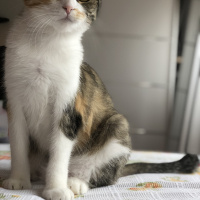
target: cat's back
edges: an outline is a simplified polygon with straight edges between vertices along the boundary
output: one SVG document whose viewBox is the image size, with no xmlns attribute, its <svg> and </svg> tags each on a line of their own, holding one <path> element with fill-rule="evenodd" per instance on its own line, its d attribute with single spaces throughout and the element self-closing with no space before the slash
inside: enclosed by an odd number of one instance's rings
<svg viewBox="0 0 200 200">
<path fill-rule="evenodd" d="M 81 66 L 81 70 L 80 87 L 78 97 L 78 99 L 80 95 L 83 101 L 84 99 L 84 102 L 88 102 L 88 106 L 90 107 L 91 111 L 95 112 L 96 108 L 100 114 L 100 111 L 108 113 L 109 112 L 114 111 L 113 104 L 112 100 L 106 88 L 101 79 L 94 69 L 88 64 L 84 62 Z"/>
</svg>

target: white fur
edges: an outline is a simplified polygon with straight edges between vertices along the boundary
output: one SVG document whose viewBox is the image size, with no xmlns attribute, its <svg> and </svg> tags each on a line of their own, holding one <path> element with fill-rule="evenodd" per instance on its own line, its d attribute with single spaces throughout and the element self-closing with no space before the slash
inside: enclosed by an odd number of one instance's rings
<svg viewBox="0 0 200 200">
<path fill-rule="evenodd" d="M 44 150 L 50 149 L 50 161 L 47 170 L 46 178 L 47 182 L 46 189 L 43 194 L 46 199 L 73 199 L 73 193 L 67 187 L 68 164 L 73 142 L 66 138 L 61 132 L 58 126 L 64 110 L 70 102 L 74 100 L 79 85 L 80 67 L 83 57 L 83 49 L 81 43 L 81 39 L 83 32 L 87 30 L 88 26 L 85 19 L 75 19 L 72 11 L 69 19 L 73 19 L 73 23 L 66 19 L 66 13 L 62 7 L 70 5 L 78 9 L 83 12 L 84 8 L 74 0 L 63 0 L 61 1 L 52 1 L 51 5 L 42 6 L 35 8 L 26 8 L 22 15 L 16 21 L 10 32 L 7 43 L 7 47 L 5 67 L 5 76 L 8 101 L 11 113 L 9 125 L 12 159 L 11 177 L 3 183 L 5 188 L 12 189 L 30 188 L 30 171 L 28 161 L 28 141 L 29 135 L 33 136 Z"/>
<path fill-rule="evenodd" d="M 87 192 L 89 189 L 89 188 L 88 184 L 84 181 L 75 177 L 69 177 L 68 182 L 68 187 L 72 190 L 74 194 L 79 195 L 81 195 L 87 193 Z"/>
</svg>

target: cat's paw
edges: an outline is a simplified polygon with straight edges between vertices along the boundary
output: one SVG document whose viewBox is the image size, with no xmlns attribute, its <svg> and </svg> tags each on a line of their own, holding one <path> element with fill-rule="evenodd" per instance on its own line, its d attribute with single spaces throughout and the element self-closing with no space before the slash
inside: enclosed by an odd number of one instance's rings
<svg viewBox="0 0 200 200">
<path fill-rule="evenodd" d="M 31 182 L 27 180 L 24 180 L 14 179 L 11 178 L 9 179 L 4 180 L 2 184 L 3 188 L 11 190 L 18 190 L 27 189 L 31 189 Z"/>
<path fill-rule="evenodd" d="M 87 193 L 89 189 L 89 187 L 87 183 L 77 178 L 73 177 L 69 177 L 68 180 L 68 187 L 75 193 L 73 194 L 80 195 Z"/>
<path fill-rule="evenodd" d="M 74 198 L 74 194 L 70 189 L 66 188 L 62 189 L 48 189 L 44 190 L 42 194 L 43 198 L 45 198 L 45 200 L 73 200 Z"/>
</svg>

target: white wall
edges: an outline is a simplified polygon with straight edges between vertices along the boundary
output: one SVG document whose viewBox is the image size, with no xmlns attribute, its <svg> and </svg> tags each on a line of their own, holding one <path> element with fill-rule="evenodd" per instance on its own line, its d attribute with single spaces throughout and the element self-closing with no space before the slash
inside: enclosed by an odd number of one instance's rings
<svg viewBox="0 0 200 200">
<path fill-rule="evenodd" d="M 164 150 L 167 134 L 168 125 L 172 103 L 173 96 L 176 64 L 176 52 L 178 29 L 178 12 L 179 14 L 178 0 L 122 0 L 105 0 L 103 3 L 99 18 L 92 30 L 88 32 L 84 38 L 84 44 L 86 51 L 85 60 L 99 73 L 110 93 L 118 110 L 127 117 L 130 123 L 131 131 L 131 135 L 133 139 L 133 147 L 143 149 Z"/>
</svg>

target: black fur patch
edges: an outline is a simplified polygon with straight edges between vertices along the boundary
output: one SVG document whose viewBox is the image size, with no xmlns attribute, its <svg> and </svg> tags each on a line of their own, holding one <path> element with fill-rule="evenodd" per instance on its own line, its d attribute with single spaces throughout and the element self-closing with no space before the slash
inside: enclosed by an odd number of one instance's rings
<svg viewBox="0 0 200 200">
<path fill-rule="evenodd" d="M 167 163 L 137 163 L 126 165 L 123 171 L 122 176 L 130 175 L 134 174 L 145 173 L 191 173 L 196 170 L 197 166 L 198 168 L 199 162 L 197 155 L 187 154 L 181 160 L 173 162 Z"/>
<path fill-rule="evenodd" d="M 74 108 L 70 107 L 63 112 L 63 116 L 60 123 L 60 127 L 63 132 L 70 140 L 74 140 L 77 137 L 78 131 L 82 126 L 82 118 L 80 114 Z"/>
<path fill-rule="evenodd" d="M 37 142 L 33 137 L 29 136 L 29 154 L 33 154 L 31 153 L 36 154 L 38 154 L 40 152 L 39 147 L 37 143 Z"/>
<path fill-rule="evenodd" d="M 128 157 L 128 155 L 125 155 L 120 157 L 112 159 L 108 164 L 105 164 L 102 168 L 95 170 L 97 171 L 93 174 L 92 175 L 89 182 L 91 188 L 100 187 L 111 185 L 115 184 L 115 183 L 120 176 L 123 168 L 127 161 Z"/>
<path fill-rule="evenodd" d="M 200 163 L 198 158 L 197 155 L 189 154 L 185 155 L 180 161 L 178 161 L 180 164 L 180 172 L 183 173 L 191 173 L 196 170 L 196 169 Z"/>
</svg>

